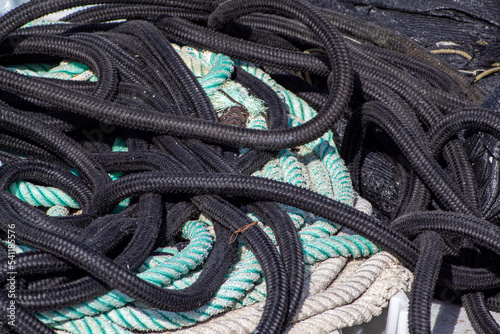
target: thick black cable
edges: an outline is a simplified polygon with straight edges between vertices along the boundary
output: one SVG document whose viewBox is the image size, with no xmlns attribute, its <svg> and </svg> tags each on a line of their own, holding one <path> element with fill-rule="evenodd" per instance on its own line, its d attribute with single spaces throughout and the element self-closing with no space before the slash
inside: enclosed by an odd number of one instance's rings
<svg viewBox="0 0 500 334">
<path fill-rule="evenodd" d="M 410 333 L 415 334 L 431 334 L 431 327 L 430 329 L 432 298 L 435 285 L 438 277 L 440 265 L 442 260 L 443 252 L 442 240 L 439 234 L 432 232 L 425 232 L 419 236 L 420 254 L 415 271 L 415 276 L 412 287 L 411 294 L 408 320 Z"/>
<path fill-rule="evenodd" d="M 20 240 L 41 250 L 21 257 L 19 303 L 26 321 L 25 333 L 46 330 L 29 312 L 72 306 L 115 288 L 147 304 L 174 310 L 192 310 L 216 292 L 234 258 L 235 245 L 220 242 L 250 223 L 239 205 L 246 202 L 273 230 L 282 255 L 256 225 L 238 235 L 257 252 L 269 287 L 268 304 L 258 328 L 261 332 L 280 332 L 293 316 L 300 296 L 302 267 L 300 245 L 287 215 L 273 201 L 291 205 L 340 223 L 365 236 L 392 253 L 416 273 L 411 300 L 410 326 L 414 332 L 428 332 L 429 304 L 435 285 L 463 293 L 462 300 L 475 329 L 481 333 L 499 332 L 486 307 L 495 307 L 495 293 L 500 287 L 500 269 L 495 263 L 499 253 L 497 223 L 481 218 L 480 209 L 489 205 L 478 197 L 478 179 L 460 142 L 463 129 L 479 129 L 500 138 L 498 117 L 489 111 L 469 107 L 484 97 L 463 76 L 419 46 L 392 32 L 329 10 L 322 11 L 299 1 L 227 1 L 102 0 L 99 5 L 68 17 L 88 23 L 16 29 L 38 17 L 54 11 L 92 3 L 87 0 L 34 0 L 0 19 L 3 65 L 62 57 L 87 63 L 97 75 L 98 83 L 77 83 L 25 77 L 0 67 L 0 126 L 6 134 L 0 137 L 2 194 L 0 198 L 2 232 L 13 221 Z M 384 212 L 385 223 L 311 192 L 280 183 L 246 176 L 265 164 L 280 149 L 307 143 L 335 126 L 357 190 L 373 185 L 365 179 L 365 149 L 385 163 L 372 165 L 387 169 L 387 182 L 398 182 L 391 210 Z M 317 117 L 302 126 L 288 129 L 283 102 L 269 87 L 236 66 L 232 78 L 266 103 L 270 131 L 258 131 L 220 124 L 201 86 L 170 45 L 169 40 L 225 53 L 237 59 L 256 62 L 281 83 L 320 109 Z M 129 262 L 136 268 L 153 249 L 173 240 L 186 220 L 195 218 L 200 209 L 215 218 L 217 241 L 194 288 L 172 294 L 140 281 L 122 265 Z M 76 199 L 82 210 L 81 215 L 55 218 L 5 192 L 11 183 L 20 179 L 60 188 Z M 115 135 L 125 137 L 129 153 L 110 153 Z M 132 205 L 120 214 L 110 214 L 119 200 L 130 196 Z M 328 56 L 318 55 L 300 52 L 311 47 L 323 49 Z M 106 172 L 129 173 L 112 183 Z M 384 197 L 373 197 L 375 208 L 385 208 Z M 124 23 L 95 23 L 118 18 L 130 19 Z M 98 122 L 114 127 L 103 135 Z M 241 147 L 251 148 L 245 155 L 237 154 Z M 482 259 L 471 263 L 469 253 Z M 67 169 L 75 168 L 79 176 L 72 175 Z M 411 241 L 420 240 L 420 251 Z M 99 134 L 88 136 L 89 128 Z M 187 295 L 189 302 L 179 305 Z M 27 155 L 24 161 L 15 154 Z M 76 279 L 67 273 L 73 269 Z M 353 73 L 355 89 L 351 91 Z"/>
<path fill-rule="evenodd" d="M 363 214 L 352 208 L 307 190 L 295 187 L 288 184 L 260 178 L 227 174 L 218 175 L 206 174 L 174 174 L 162 172 L 146 172 L 123 177 L 113 182 L 113 187 L 103 186 L 95 196 L 94 208 L 98 212 L 104 211 L 116 202 L 122 199 L 148 191 L 164 193 L 228 194 L 246 197 L 258 200 L 270 200 L 301 208 L 312 213 L 337 222 L 369 238 L 384 248 L 398 254 L 398 258 L 412 269 L 416 258 L 417 250 L 408 240 L 373 218 Z"/>
</svg>

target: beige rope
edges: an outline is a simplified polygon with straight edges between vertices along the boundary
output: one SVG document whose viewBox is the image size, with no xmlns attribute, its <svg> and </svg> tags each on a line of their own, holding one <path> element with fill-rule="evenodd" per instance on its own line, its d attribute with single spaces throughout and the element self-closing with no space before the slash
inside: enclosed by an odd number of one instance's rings
<svg viewBox="0 0 500 334">
<path fill-rule="evenodd" d="M 401 290 L 407 291 L 410 287 L 411 283 L 411 273 L 404 267 L 397 265 L 385 269 L 378 278 L 370 286 L 367 291 L 352 303 L 322 312 L 317 315 L 296 323 L 289 327 L 285 333 L 294 334 L 327 334 L 337 329 L 342 328 L 349 327 L 370 321 L 373 317 L 381 314 L 383 308 L 387 306 L 391 297 Z"/>
<path fill-rule="evenodd" d="M 476 82 L 481 79 L 493 73 L 500 71 L 500 66 L 498 66 L 485 71 L 476 76 L 474 82 Z"/>
<path fill-rule="evenodd" d="M 301 321 L 332 309 L 351 303 L 365 292 L 375 281 L 387 267 L 396 262 L 394 258 L 387 253 L 381 252 L 371 257 L 360 265 L 358 269 L 347 281 L 338 285 L 335 284 L 327 290 L 309 297 L 304 300 L 300 308 L 300 312 L 295 316 L 294 321 Z"/>
<path fill-rule="evenodd" d="M 304 292 L 305 296 L 316 294 L 323 290 L 327 289 L 330 285 L 341 272 L 345 268 L 347 261 L 347 257 L 338 257 L 336 258 L 330 258 L 326 260 L 321 262 L 314 268 L 312 273 L 310 277 L 305 281 L 305 285 Z"/>
<path fill-rule="evenodd" d="M 433 54 L 455 54 L 460 55 L 469 60 L 472 60 L 473 58 L 471 55 L 466 52 L 461 50 L 451 49 L 437 49 L 435 50 L 434 50 L 429 51 Z"/>
</svg>

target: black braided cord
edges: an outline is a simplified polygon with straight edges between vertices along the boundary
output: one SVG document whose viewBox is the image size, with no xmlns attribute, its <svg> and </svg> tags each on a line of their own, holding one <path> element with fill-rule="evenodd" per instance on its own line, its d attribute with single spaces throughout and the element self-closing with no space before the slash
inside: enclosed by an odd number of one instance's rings
<svg viewBox="0 0 500 334">
<path fill-rule="evenodd" d="M 8 308 L 12 300 L 8 295 L 9 257 L 4 247 L 0 247 L 0 332 L 54 333 L 32 314 L 56 310 L 81 303 L 115 289 L 150 307 L 177 312 L 193 310 L 210 300 L 221 286 L 237 255 L 237 243 L 229 242 L 232 234 L 243 229 L 237 236 L 253 251 L 263 270 L 267 286 L 267 301 L 255 333 L 282 333 L 298 310 L 304 282 L 304 264 L 300 241 L 290 218 L 278 203 L 293 206 L 338 223 L 366 237 L 395 256 L 416 275 L 410 298 L 409 326 L 411 334 L 430 333 L 430 310 L 433 297 L 452 295 L 463 304 L 476 333 L 500 333 L 489 311 L 500 310 L 500 227 L 485 217 L 475 175 L 463 144 L 464 130 L 481 131 L 500 139 L 500 111 L 481 104 L 485 96 L 461 74 L 418 45 L 393 32 L 326 9 L 321 10 L 301 0 L 105 0 L 63 18 L 67 23 L 20 28 L 33 20 L 61 10 L 95 4 L 93 0 L 33 0 L 0 17 L 0 230 L 3 239 L 14 228 L 17 241 L 38 250 L 17 255 L 16 322 L 9 322 Z M 171 42 L 210 50 L 261 66 L 278 82 L 316 108 L 319 114 L 305 124 L 289 128 L 283 100 L 267 85 L 236 66 L 231 78 L 249 89 L 252 94 L 266 103 L 268 131 L 243 128 L 238 112 L 220 121 L 203 89 L 172 46 Z M 332 129 L 357 191 L 372 202 L 376 215 L 370 216 L 311 191 L 280 182 L 249 176 L 285 148 L 292 148 L 314 140 Z M 213 219 L 216 242 L 197 281 L 184 290 L 167 290 L 143 281 L 133 273 L 157 247 L 175 241 L 184 223 L 202 213 Z M 57 187 L 78 201 L 81 214 L 55 218 L 9 194 L 9 186 L 20 179 Z M 78 82 L 28 77 L 4 68 L 9 64 L 36 61 L 68 59 L 87 64 L 98 77 L 98 82 Z M 247 210 L 258 216 L 276 235 L 277 248 L 260 227 L 249 220 Z M 128 152 L 111 152 L 111 142 L 117 135 L 127 139 Z M 89 135 L 89 130 L 103 125 L 112 129 L 96 138 Z M 122 212 L 113 212 L 118 202 L 129 197 L 132 203 Z M 124 172 L 123 176 L 111 182 L 109 172 Z"/>
</svg>

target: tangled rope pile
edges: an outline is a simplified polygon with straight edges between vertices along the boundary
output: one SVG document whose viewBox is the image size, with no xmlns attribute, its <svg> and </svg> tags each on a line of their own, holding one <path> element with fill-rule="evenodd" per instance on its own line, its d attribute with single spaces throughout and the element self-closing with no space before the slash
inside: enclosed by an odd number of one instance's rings
<svg viewBox="0 0 500 334">
<path fill-rule="evenodd" d="M 36 315 L 45 323 L 65 333 L 128 333 L 132 331 L 169 330 L 192 325 L 233 307 L 245 306 L 263 300 L 266 295 L 265 281 L 255 285 L 263 276 L 257 262 L 250 251 L 243 251 L 238 262 L 216 294 L 208 303 L 195 310 L 187 312 L 172 312 L 148 309 L 135 304 L 128 297 L 113 293 L 61 310 Z M 353 195 L 346 169 L 336 151 L 329 134 L 301 147 L 298 151 L 284 150 L 253 175 L 279 180 L 312 189 L 317 192 L 349 204 L 353 202 Z M 227 57 L 206 51 L 202 52 L 189 47 L 180 47 L 174 44 L 174 48 L 198 79 L 206 92 L 214 91 L 209 97 L 221 120 L 229 116 L 234 103 L 238 103 L 248 110 L 247 128 L 265 128 L 264 105 L 247 93 L 243 87 L 220 73 L 232 73 L 234 63 Z M 338 256 L 344 258 L 366 256 L 378 251 L 377 247 L 360 236 L 333 235 L 338 229 L 333 223 L 309 216 L 297 209 L 285 208 L 299 233 L 307 271 L 316 261 Z M 165 261 L 165 256 L 154 256 L 141 266 L 139 277 L 149 282 L 176 288 L 183 288 L 192 284 L 193 279 L 187 275 L 194 276 L 200 274 L 196 266 L 201 266 L 212 246 L 213 239 L 207 235 L 209 221 L 199 221 L 194 226 L 192 221 L 183 227 L 190 244 L 180 252 L 175 254 L 172 260 Z M 38 186 L 24 180 L 11 184 L 10 192 L 32 205 L 49 206 L 48 215 L 64 215 L 70 214 L 64 204 L 69 196 L 57 188 Z M 243 68 L 265 82 L 284 98 L 286 107 L 293 117 L 292 124 L 297 123 L 298 119 L 313 117 L 314 111 L 302 101 L 279 86 L 264 72 L 248 64 L 241 64 Z M 88 71 L 84 65 L 64 61 L 52 68 L 45 64 L 35 65 L 31 64 L 9 67 L 16 71 L 32 76 L 57 77 L 64 75 L 73 80 Z M 407 287 L 406 281 L 393 278 L 391 288 L 379 294 L 382 305 L 398 290 Z M 112 151 L 127 151 L 119 137 L 114 143 Z M 355 202 L 358 209 L 367 211 L 366 201 L 360 199 Z M 372 307 L 368 313 L 371 317 L 379 311 L 379 307 Z M 215 92 L 213 82 L 224 82 Z M 168 249 L 162 248 L 155 252 L 172 252 L 172 248 Z M 275 239 L 271 230 L 266 227 L 265 232 Z M 329 272 L 330 281 L 335 277 L 334 272 Z M 356 288 L 363 292 L 365 287 L 361 284 Z M 252 220 L 258 221 L 258 217 L 251 215 Z M 394 271 L 394 264 L 386 270 Z M 319 284 L 315 280 L 310 284 Z M 93 75 L 88 80 L 95 80 Z M 352 318 L 353 324 L 358 319 Z"/>
<path fill-rule="evenodd" d="M 244 259 L 250 268 L 257 260 L 265 280 L 266 303 L 257 323 L 248 326 L 259 333 L 280 333 L 304 314 L 297 311 L 302 301 L 305 266 L 323 258 L 320 251 L 332 252 L 346 246 L 343 255 L 371 254 L 378 250 L 375 245 L 392 254 L 415 275 L 411 294 L 409 324 L 411 333 L 430 333 L 430 304 L 436 290 L 458 294 L 477 333 L 499 333 L 498 327 L 488 310 L 499 310 L 499 229 L 495 221 L 484 219 L 476 179 L 461 140 L 467 128 L 500 135 L 500 121 L 487 99 L 466 79 L 426 50 L 391 32 L 327 10 L 321 10 L 301 1 L 98 0 L 98 6 L 89 6 L 61 20 L 67 23 L 24 26 L 54 11 L 97 4 L 90 0 L 33 0 L 0 18 L 0 228 L 8 241 L 14 232 L 16 241 L 31 248 L 18 249 L 15 256 L 16 281 L 14 287 L 9 283 L 13 245 L 0 248 L 3 289 L 0 295 L 2 331 L 19 333 L 51 333 L 64 319 L 104 313 L 133 302 L 133 308 L 159 317 L 164 311 L 173 314 L 195 310 L 208 303 L 225 284 L 232 284 L 239 269 L 232 266 L 239 255 L 238 238 L 254 255 Z M 367 196 L 382 179 L 382 188 L 392 188 L 397 196 L 370 196 L 378 216 L 370 216 L 352 207 L 355 196 L 338 155 L 332 137 L 340 147 L 356 191 Z M 177 262 L 183 275 L 203 263 L 203 270 L 186 279 L 183 288 L 165 289 L 180 273 L 159 274 L 154 268 Z M 13 66 L 24 63 L 44 63 L 62 59 L 78 62 L 73 69 L 47 69 L 52 75 L 38 75 L 36 68 Z M 331 237 L 337 225 L 321 219 L 304 227 L 306 212 L 335 222 L 363 236 Z M 187 61 L 173 42 L 213 52 L 189 50 L 200 55 Z M 8 322 L 12 287 L 16 295 L 16 325 Z M 262 279 L 258 269 L 239 292 L 244 294 Z M 246 106 L 242 98 L 255 99 L 252 107 L 263 101 L 265 112 Z M 173 247 L 180 232 L 191 242 Z M 189 324 L 190 318 L 166 319 Z M 110 325 L 110 332 L 127 325 Z M 206 222 L 195 221 L 202 212 Z M 47 215 L 40 207 L 51 207 Z"/>
</svg>

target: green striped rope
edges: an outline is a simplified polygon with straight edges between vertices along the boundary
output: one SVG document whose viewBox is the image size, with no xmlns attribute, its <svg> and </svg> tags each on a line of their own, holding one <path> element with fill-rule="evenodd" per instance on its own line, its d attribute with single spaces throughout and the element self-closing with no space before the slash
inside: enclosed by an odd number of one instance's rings
<svg viewBox="0 0 500 334">
<path fill-rule="evenodd" d="M 112 309 L 105 313 L 114 323 L 134 331 L 159 330 L 169 330 L 176 329 L 182 326 L 189 326 L 201 321 L 207 320 L 211 316 L 221 313 L 227 309 L 245 306 L 264 300 L 266 296 L 265 281 L 255 286 L 262 278 L 262 272 L 258 263 L 254 256 L 249 250 L 245 249 L 242 253 L 240 261 L 232 269 L 225 282 L 212 300 L 201 308 L 193 311 L 177 313 L 148 309 L 142 309 L 133 304 L 126 307 Z M 332 236 L 331 239 L 335 240 L 335 244 L 329 246 L 337 251 L 326 256 L 323 254 L 329 250 L 324 247 L 329 242 L 320 238 L 315 242 L 324 245 L 319 247 L 309 242 L 304 244 L 305 262 L 309 266 L 318 261 L 329 257 L 348 256 L 358 257 L 371 255 L 377 251 L 376 247 L 369 242 L 368 248 L 358 236 Z M 199 271 L 174 281 L 171 286 L 176 289 L 182 289 L 192 284 L 201 272 Z M 307 247 L 323 250 L 317 259 L 313 259 L 314 254 L 308 255 Z M 93 313 L 78 311 L 82 313 L 80 319 L 84 320 Z M 60 322 L 63 326 L 55 328 L 67 329 L 73 325 Z M 270 229 L 266 227 L 265 232 L 271 234 Z M 247 293 L 253 288 L 252 293 Z"/>
<path fill-rule="evenodd" d="M 42 320 L 55 328 L 76 333 L 117 333 L 116 324 L 121 324 L 120 332 L 127 333 L 122 327 L 132 330 L 155 330 L 174 329 L 195 324 L 223 311 L 263 300 L 265 296 L 265 284 L 262 280 L 262 272 L 252 253 L 247 250 L 242 252 L 241 258 L 228 275 L 226 282 L 210 303 L 195 311 L 180 313 L 166 312 L 148 309 L 143 305 L 137 305 L 125 295 L 110 293 L 112 298 L 119 298 L 120 300 L 106 300 L 109 294 L 99 297 L 103 299 L 66 309 L 39 315 Z M 277 159 L 267 164 L 263 171 L 256 172 L 256 176 L 262 176 L 311 188 L 326 196 L 352 204 L 354 196 L 350 182 L 337 186 L 337 180 L 341 180 L 347 173 L 333 142 L 331 134 L 327 134 L 321 138 L 302 147 L 298 153 L 287 150 L 282 151 Z M 301 210 L 284 206 L 298 229 L 306 260 L 308 265 L 322 259 L 334 256 L 366 256 L 378 251 L 377 247 L 364 238 L 353 236 L 333 236 L 339 230 L 335 224 L 315 217 Z M 248 103 L 249 97 L 244 94 L 245 89 L 234 82 L 227 81 L 232 71 L 232 62 L 228 57 L 190 48 L 182 47 L 192 56 L 196 56 L 203 61 L 191 61 L 191 68 L 195 74 L 200 74 L 199 80 L 203 88 L 211 91 L 211 101 L 220 89 L 229 92 L 234 99 L 243 104 Z M 169 288 L 181 289 L 191 284 L 199 274 L 184 263 L 184 253 L 189 246 L 185 250 L 175 255 L 180 262 L 166 264 L 166 257 L 152 257 L 150 262 L 162 269 L 149 278 L 160 284 L 170 284 Z M 252 65 L 244 63 L 243 68 L 270 85 L 284 100 L 290 115 L 290 125 L 298 126 L 300 116 L 304 121 L 315 116 L 315 112 L 307 104 L 277 84 L 266 74 Z M 261 113 L 253 113 L 247 125 L 251 128 L 266 129 L 267 125 Z M 215 62 L 214 78 L 210 78 L 211 71 L 207 69 L 209 62 Z M 148 273 L 152 267 L 146 264 L 140 268 Z M 211 245 L 200 248 L 200 252 L 208 251 Z M 270 228 L 263 229 L 274 239 Z M 107 301 L 113 308 L 105 312 Z M 127 306 L 116 308 L 121 301 Z M 124 141 L 121 148 L 127 149 Z M 115 142 L 113 150 L 119 145 Z M 342 191 L 346 186 L 351 189 Z"/>
<path fill-rule="evenodd" d="M 160 286 L 167 286 L 174 280 L 186 274 L 202 264 L 208 255 L 213 245 L 213 238 L 206 224 L 200 221 L 189 221 L 184 225 L 182 230 L 184 238 L 191 241 L 184 250 L 168 258 L 161 256 L 159 261 L 157 260 L 155 265 L 151 265 L 144 271 L 137 273 L 138 276 L 148 282 Z M 43 323 L 51 324 L 56 321 L 64 321 L 70 319 L 78 319 L 85 315 L 93 315 L 121 307 L 134 300 L 117 290 L 113 290 L 90 301 L 61 310 L 36 314 Z"/>
</svg>

